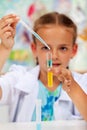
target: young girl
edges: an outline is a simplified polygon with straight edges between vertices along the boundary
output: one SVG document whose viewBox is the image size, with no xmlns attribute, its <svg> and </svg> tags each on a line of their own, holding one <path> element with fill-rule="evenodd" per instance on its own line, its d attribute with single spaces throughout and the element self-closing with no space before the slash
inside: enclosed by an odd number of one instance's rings
<svg viewBox="0 0 87 130">
<path fill-rule="evenodd" d="M 34 25 L 34 31 L 38 33 L 45 41 L 50 48 L 50 50 L 43 44 L 33 36 L 33 42 L 31 46 L 33 54 L 37 60 L 38 64 L 36 67 L 30 70 L 21 66 L 13 65 L 6 74 L 0 77 L 0 96 L 1 100 L 0 103 L 3 104 L 8 104 L 9 106 L 10 121 L 22 122 L 34 121 L 36 120 L 35 107 L 36 99 L 41 99 L 42 103 L 41 112 L 41 120 L 43 121 L 47 120 L 47 121 L 51 120 L 68 119 L 66 120 L 73 119 L 83 119 L 87 120 L 87 84 L 86 80 L 87 78 L 87 74 L 82 75 L 75 72 L 70 72 L 69 68 L 68 70 L 68 65 L 71 58 L 73 58 L 77 51 L 77 46 L 75 42 L 77 34 L 77 30 L 76 26 L 71 19 L 64 15 L 56 12 L 52 12 L 44 15 L 37 19 Z M 5 30 L 3 34 L 1 32 L 0 36 L 2 41 L 2 43 L 0 46 L 0 67 L 2 68 L 3 65 L 13 45 L 13 30 L 15 30 L 14 25 L 15 27 L 19 19 L 15 16 L 9 15 L 0 20 L 0 31 Z M 48 71 L 47 64 L 47 54 L 50 52 L 52 55 L 52 66 L 51 70 L 53 74 L 53 86 L 51 87 L 48 86 L 47 75 Z M 5 38 L 5 34 L 8 34 L 8 37 Z M 6 40 L 10 40 L 7 44 Z M 4 24 L 7 22 L 6 26 Z M 7 29 L 9 24 L 9 29 Z M 3 54 L 3 59 L 2 57 Z"/>
</svg>

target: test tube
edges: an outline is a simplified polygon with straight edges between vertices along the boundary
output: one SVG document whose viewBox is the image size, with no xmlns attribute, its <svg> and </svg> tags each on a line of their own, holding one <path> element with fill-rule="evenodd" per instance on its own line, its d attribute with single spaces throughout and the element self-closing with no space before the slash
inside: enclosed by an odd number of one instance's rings
<svg viewBox="0 0 87 130">
<path fill-rule="evenodd" d="M 36 130 L 41 130 L 41 99 L 37 99 L 36 102 Z"/>
<path fill-rule="evenodd" d="M 49 52 L 47 54 L 47 68 L 48 70 L 47 75 L 48 87 L 53 87 L 53 72 L 51 71 L 52 65 L 52 54 L 53 53 Z"/>
</svg>

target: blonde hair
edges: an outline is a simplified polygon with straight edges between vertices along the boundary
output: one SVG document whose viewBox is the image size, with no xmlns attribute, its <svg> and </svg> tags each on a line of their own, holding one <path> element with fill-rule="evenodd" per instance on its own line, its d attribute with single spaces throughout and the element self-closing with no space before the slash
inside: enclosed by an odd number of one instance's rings
<svg viewBox="0 0 87 130">
<path fill-rule="evenodd" d="M 53 12 L 45 14 L 37 19 L 34 24 L 33 30 L 36 32 L 41 28 L 47 25 L 58 25 L 63 26 L 69 28 L 71 28 L 73 31 L 73 45 L 75 43 L 77 35 L 77 28 L 75 24 L 69 17 L 64 14 L 60 14 L 57 12 Z M 36 40 L 34 39 L 37 39 L 33 36 L 32 35 L 34 43 L 36 43 Z"/>
</svg>

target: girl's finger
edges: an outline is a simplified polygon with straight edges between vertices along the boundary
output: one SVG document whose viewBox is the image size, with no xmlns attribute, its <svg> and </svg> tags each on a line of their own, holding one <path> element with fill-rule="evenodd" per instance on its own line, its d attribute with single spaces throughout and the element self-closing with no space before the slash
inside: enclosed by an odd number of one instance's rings
<svg viewBox="0 0 87 130">
<path fill-rule="evenodd" d="M 12 18 L 4 19 L 2 18 L 1 22 L 0 20 L 0 27 L 1 29 L 5 27 L 6 26 L 10 25 L 14 27 L 14 25 L 15 27 L 19 20 L 19 17 L 13 17 Z"/>
</svg>

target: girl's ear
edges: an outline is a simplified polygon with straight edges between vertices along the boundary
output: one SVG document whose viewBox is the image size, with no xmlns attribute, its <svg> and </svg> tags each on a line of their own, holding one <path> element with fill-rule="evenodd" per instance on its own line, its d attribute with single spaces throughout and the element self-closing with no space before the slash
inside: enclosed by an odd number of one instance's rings
<svg viewBox="0 0 87 130">
<path fill-rule="evenodd" d="M 71 58 L 73 58 L 76 54 L 78 49 L 78 45 L 75 43 L 73 46 L 72 54 Z"/>
<path fill-rule="evenodd" d="M 36 44 L 35 43 L 31 43 L 31 49 L 34 56 L 36 57 Z"/>
<path fill-rule="evenodd" d="M 35 43 L 31 43 L 31 49 L 35 60 L 34 61 L 36 65 L 38 65 L 38 61 L 37 54 L 37 47 Z"/>
</svg>

